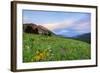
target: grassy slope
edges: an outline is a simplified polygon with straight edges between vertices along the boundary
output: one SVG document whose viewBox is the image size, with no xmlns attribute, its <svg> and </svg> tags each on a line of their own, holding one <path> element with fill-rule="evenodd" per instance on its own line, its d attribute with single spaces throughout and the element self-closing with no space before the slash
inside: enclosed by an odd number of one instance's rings
<svg viewBox="0 0 100 73">
<path fill-rule="evenodd" d="M 51 61 L 66 60 L 75 60 L 86 59 L 90 59 L 90 44 L 84 42 L 71 39 L 56 37 L 58 36 L 47 36 L 32 34 L 28 34 L 24 33 L 23 36 L 23 62 L 27 62 L 40 61 Z"/>
</svg>

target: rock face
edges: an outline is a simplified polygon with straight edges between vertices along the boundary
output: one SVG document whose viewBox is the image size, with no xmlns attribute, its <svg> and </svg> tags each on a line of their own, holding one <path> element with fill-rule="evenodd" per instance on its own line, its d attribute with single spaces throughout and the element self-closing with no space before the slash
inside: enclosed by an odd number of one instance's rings
<svg viewBox="0 0 100 73">
<path fill-rule="evenodd" d="M 40 25 L 37 25 L 32 23 L 28 24 L 30 23 L 27 24 L 23 24 L 23 30 L 25 33 L 29 33 L 38 34 L 47 35 L 52 36 L 50 35 L 55 34 L 46 28 Z"/>
</svg>

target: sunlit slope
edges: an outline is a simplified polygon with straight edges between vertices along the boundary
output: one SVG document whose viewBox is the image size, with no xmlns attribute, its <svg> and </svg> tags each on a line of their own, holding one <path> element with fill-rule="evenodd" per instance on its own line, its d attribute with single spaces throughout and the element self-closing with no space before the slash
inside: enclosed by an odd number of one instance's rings
<svg viewBox="0 0 100 73">
<path fill-rule="evenodd" d="M 86 59 L 90 59 L 91 57 L 91 52 L 90 54 L 91 49 L 90 44 L 80 41 L 72 39 L 67 38 L 63 38 L 56 36 L 48 36 L 36 34 L 32 34 L 24 33 L 23 36 L 23 62 L 30 62 L 45 61 L 55 61 L 70 60 L 77 60 Z"/>
</svg>

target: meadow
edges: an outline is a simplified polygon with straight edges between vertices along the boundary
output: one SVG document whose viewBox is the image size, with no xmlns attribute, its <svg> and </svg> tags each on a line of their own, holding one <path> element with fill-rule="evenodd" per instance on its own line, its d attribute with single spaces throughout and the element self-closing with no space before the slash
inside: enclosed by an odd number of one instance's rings
<svg viewBox="0 0 100 73">
<path fill-rule="evenodd" d="M 91 57 L 91 48 L 90 44 L 82 41 L 72 39 L 60 37 L 58 36 L 48 36 L 37 34 L 35 34 L 23 33 L 23 62 L 35 62 L 50 61 L 56 61 L 71 60 L 77 60 L 90 59 Z"/>
</svg>

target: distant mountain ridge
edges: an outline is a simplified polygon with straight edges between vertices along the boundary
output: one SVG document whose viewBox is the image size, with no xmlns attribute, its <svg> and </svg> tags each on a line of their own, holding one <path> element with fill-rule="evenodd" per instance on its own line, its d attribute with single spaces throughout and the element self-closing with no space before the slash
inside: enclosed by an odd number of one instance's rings
<svg viewBox="0 0 100 73">
<path fill-rule="evenodd" d="M 76 35 L 76 39 L 89 43 L 91 43 L 91 33 L 87 33 L 77 36 Z"/>
<path fill-rule="evenodd" d="M 77 36 L 78 38 L 82 37 L 83 38 L 87 38 L 91 37 L 91 33 L 87 33 Z"/>
</svg>

